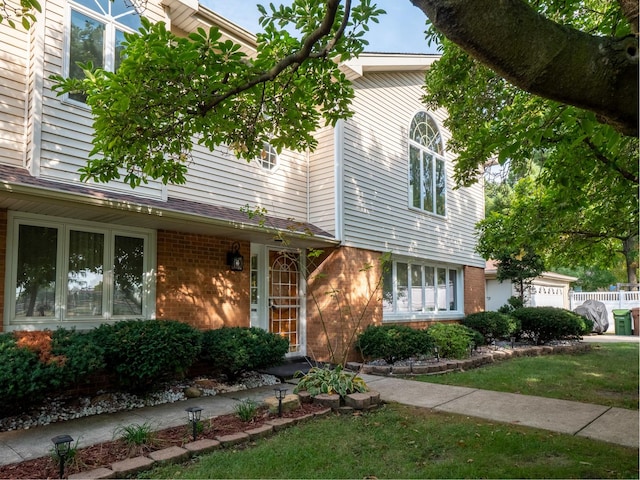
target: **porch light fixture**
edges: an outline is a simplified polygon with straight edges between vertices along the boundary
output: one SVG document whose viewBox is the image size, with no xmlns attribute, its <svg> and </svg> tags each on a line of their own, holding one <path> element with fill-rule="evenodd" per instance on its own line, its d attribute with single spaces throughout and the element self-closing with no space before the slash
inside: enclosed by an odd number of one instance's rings
<svg viewBox="0 0 640 480">
<path fill-rule="evenodd" d="M 242 271 L 244 263 L 244 258 L 239 252 L 240 247 L 238 242 L 234 242 L 231 249 L 227 254 L 227 264 L 230 268 L 230 270 L 235 271 Z"/>
<path fill-rule="evenodd" d="M 71 450 L 71 443 L 73 442 L 73 438 L 68 435 L 59 435 L 51 439 L 52 443 L 53 442 L 56 454 L 59 460 L 59 478 L 62 479 L 64 475 L 65 462 Z"/>
<path fill-rule="evenodd" d="M 197 425 L 201 418 L 201 413 L 203 409 L 197 406 L 193 406 L 186 409 L 188 416 L 188 420 L 192 425 L 192 432 L 193 440 L 195 441 L 197 437 Z"/>
<path fill-rule="evenodd" d="M 275 395 L 278 400 L 278 414 L 280 418 L 282 415 L 282 400 L 286 397 L 287 389 L 281 388 L 276 388 L 275 390 L 274 388 Z"/>
</svg>

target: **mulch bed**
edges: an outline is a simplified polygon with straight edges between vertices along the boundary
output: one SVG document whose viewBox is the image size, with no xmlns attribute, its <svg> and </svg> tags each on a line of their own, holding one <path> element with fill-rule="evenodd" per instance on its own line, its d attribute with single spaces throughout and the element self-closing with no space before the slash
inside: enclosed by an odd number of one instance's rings
<svg viewBox="0 0 640 480">
<path fill-rule="evenodd" d="M 65 467 L 65 477 L 69 475 L 109 466 L 113 463 L 173 446 L 180 446 L 193 441 L 191 425 L 186 425 L 153 432 L 153 441 L 148 444 L 137 446 L 130 446 L 121 440 L 116 440 L 78 449 L 74 459 Z M 234 414 L 222 415 L 202 422 L 204 428 L 197 434 L 197 439 L 214 439 L 218 437 L 242 432 L 263 426 L 266 421 L 279 417 L 270 413 L 264 408 L 258 410 L 258 414 L 250 421 L 244 421 Z M 59 472 L 59 465 L 49 456 L 13 464 L 0 466 L 0 479 L 25 479 L 58 478 Z M 302 404 L 298 409 L 281 414 L 283 418 L 295 418 L 327 409 L 323 406 L 314 404 Z"/>
</svg>

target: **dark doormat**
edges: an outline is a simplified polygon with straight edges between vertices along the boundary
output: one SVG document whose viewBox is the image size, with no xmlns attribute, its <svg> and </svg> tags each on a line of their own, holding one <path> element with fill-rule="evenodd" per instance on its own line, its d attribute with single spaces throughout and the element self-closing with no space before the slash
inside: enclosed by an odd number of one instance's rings
<svg viewBox="0 0 640 480">
<path fill-rule="evenodd" d="M 317 362 L 307 357 L 292 357 L 287 359 L 283 364 L 276 366 L 260 370 L 260 373 L 270 374 L 275 376 L 283 382 L 294 378 L 296 372 L 302 372 L 302 374 L 306 374 L 313 366 L 322 366 L 322 362 Z"/>
</svg>

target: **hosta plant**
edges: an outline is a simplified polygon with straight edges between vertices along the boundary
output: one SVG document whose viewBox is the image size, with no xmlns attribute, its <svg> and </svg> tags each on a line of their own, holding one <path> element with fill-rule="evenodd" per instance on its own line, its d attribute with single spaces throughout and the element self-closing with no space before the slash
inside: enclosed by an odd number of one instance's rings
<svg viewBox="0 0 640 480">
<path fill-rule="evenodd" d="M 345 371 L 341 365 L 337 365 L 335 368 L 329 367 L 312 367 L 306 375 L 301 372 L 296 372 L 296 377 L 301 377 L 293 393 L 305 390 L 312 396 L 324 393 L 327 394 L 338 394 L 342 397 L 352 393 L 363 392 L 368 391 L 368 387 L 363 379 L 355 374 Z"/>
</svg>

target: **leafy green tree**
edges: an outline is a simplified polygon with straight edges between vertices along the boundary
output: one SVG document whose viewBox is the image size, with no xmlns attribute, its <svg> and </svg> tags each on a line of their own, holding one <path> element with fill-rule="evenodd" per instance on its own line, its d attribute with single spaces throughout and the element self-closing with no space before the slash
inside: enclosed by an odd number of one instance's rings
<svg viewBox="0 0 640 480">
<path fill-rule="evenodd" d="M 447 125 L 453 134 L 448 146 L 459 155 L 455 166 L 456 181 L 462 186 L 477 182 L 488 164 L 498 164 L 510 167 L 506 182 L 490 185 L 488 191 L 496 194 L 495 201 L 487 202 L 487 218 L 477 226 L 480 234 L 479 251 L 484 255 L 498 255 L 530 248 L 541 256 L 549 266 L 576 266 L 610 268 L 622 259 L 626 265 L 628 282 L 637 280 L 638 170 L 638 138 L 623 135 L 611 126 L 601 124 L 593 113 L 537 97 L 514 86 L 463 52 L 448 40 L 442 39 L 442 57 L 427 74 L 425 99 L 431 107 L 445 107 L 449 114 Z M 590 6 L 602 6 L 570 21 L 578 28 L 589 28 L 608 36 L 621 35 L 629 25 L 612 21 L 610 6 L 594 0 Z M 568 14 L 563 5 L 548 4 L 548 17 L 555 18 Z"/>
<path fill-rule="evenodd" d="M 194 136 L 205 146 L 229 145 L 241 158 L 253 159 L 267 140 L 276 148 L 304 149 L 316 146 L 312 133 L 321 123 L 348 117 L 352 88 L 334 60 L 345 60 L 360 53 L 366 43 L 361 36 L 382 11 L 366 0 L 352 6 L 351 1 L 329 0 L 322 2 L 295 0 L 291 7 L 262 9 L 264 34 L 258 35 L 258 56 L 249 60 L 233 42 L 221 41 L 218 30 L 193 32 L 188 38 L 177 38 L 160 25 L 145 24 L 139 35 L 127 35 L 123 62 L 115 74 L 84 65 L 86 81 L 55 79 L 60 92 L 85 93 L 96 119 L 93 155 L 97 155 L 82 172 L 82 178 L 106 181 L 120 177 L 119 168 L 124 168 L 125 181 L 135 186 L 149 178 L 159 178 L 166 182 L 183 182 Z M 625 5 L 598 1 L 535 2 L 536 10 L 523 1 L 412 0 L 443 33 L 515 84 L 534 93 L 595 112 L 583 120 L 593 124 L 598 119 L 613 125 L 616 130 L 628 134 L 637 133 L 637 38 L 628 35 L 637 30 L 637 16 Z M 602 23 L 610 32 L 608 36 L 580 21 L 583 11 L 590 11 L 593 6 L 609 5 L 602 14 L 610 21 Z M 532 129 L 538 128 L 539 120 L 531 115 Z M 290 34 L 287 26 L 296 29 L 297 35 Z"/>
<path fill-rule="evenodd" d="M 571 285 L 584 291 L 596 291 L 600 289 L 607 289 L 612 285 L 614 285 L 619 282 L 623 283 L 616 275 L 614 271 L 597 268 L 574 267 L 574 268 L 560 267 L 554 270 L 558 273 L 570 276 L 576 277 L 579 279 Z"/>
<path fill-rule="evenodd" d="M 81 178 L 105 182 L 122 177 L 133 187 L 152 178 L 168 183 L 183 183 L 194 140 L 212 150 L 219 145 L 228 145 L 237 156 L 249 160 L 257 157 L 266 141 L 279 151 L 285 148 L 296 150 L 313 149 L 317 142 L 313 134 L 321 125 L 349 117 L 353 88 L 335 60 L 344 61 L 361 53 L 366 43 L 362 38 L 367 29 L 367 22 L 375 22 L 382 11 L 366 0 L 345 6 L 338 0 L 319 2 L 297 0 L 289 7 L 260 7 L 264 32 L 257 36 L 257 54 L 251 58 L 241 51 L 241 46 L 223 38 L 217 28 L 193 32 L 187 37 L 179 37 L 168 31 L 164 23 L 152 24 L 144 18 L 139 33 L 125 35 L 123 56 L 117 72 L 108 72 L 88 63 L 83 64 L 84 78 L 53 78 L 60 93 L 83 94 L 95 117 L 94 156 L 81 171 Z M 289 25 L 296 26 L 297 36 L 285 29 Z"/>
</svg>

